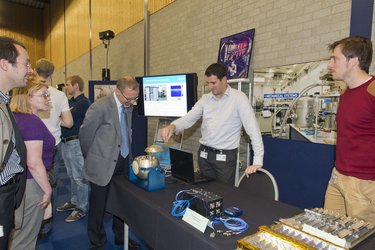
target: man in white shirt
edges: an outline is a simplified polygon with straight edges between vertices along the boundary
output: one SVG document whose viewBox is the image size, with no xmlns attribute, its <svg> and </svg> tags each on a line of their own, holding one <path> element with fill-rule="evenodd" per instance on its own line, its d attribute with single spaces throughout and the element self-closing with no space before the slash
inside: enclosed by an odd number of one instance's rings
<svg viewBox="0 0 375 250">
<path fill-rule="evenodd" d="M 167 142 L 173 133 L 177 133 L 192 126 L 196 121 L 202 117 L 202 121 L 201 130 L 202 136 L 199 141 L 201 145 L 198 151 L 198 161 L 201 173 L 206 176 L 214 178 L 219 181 L 227 183 L 234 184 L 235 172 L 237 157 L 237 153 L 240 141 L 240 133 L 242 125 L 250 138 L 254 153 L 253 164 L 246 168 L 245 173 L 247 176 L 253 173 L 263 165 L 264 148 L 260 131 L 255 115 L 246 95 L 242 92 L 230 87 L 227 82 L 227 72 L 224 66 L 215 62 L 207 68 L 205 72 L 206 82 L 210 91 L 210 93 L 204 95 L 185 116 L 174 121 L 168 126 L 162 129 L 161 134 L 164 141 Z"/>
</svg>

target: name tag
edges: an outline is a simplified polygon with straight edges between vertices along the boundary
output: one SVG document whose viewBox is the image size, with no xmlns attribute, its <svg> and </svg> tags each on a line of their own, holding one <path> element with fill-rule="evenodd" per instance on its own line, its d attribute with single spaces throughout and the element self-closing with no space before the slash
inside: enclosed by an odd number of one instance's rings
<svg viewBox="0 0 375 250">
<path fill-rule="evenodd" d="M 216 161 L 219 161 L 226 162 L 226 155 L 224 154 L 216 154 Z"/>
<path fill-rule="evenodd" d="M 208 153 L 204 151 L 201 151 L 200 153 L 200 157 L 206 159 L 207 159 L 208 155 Z"/>
</svg>

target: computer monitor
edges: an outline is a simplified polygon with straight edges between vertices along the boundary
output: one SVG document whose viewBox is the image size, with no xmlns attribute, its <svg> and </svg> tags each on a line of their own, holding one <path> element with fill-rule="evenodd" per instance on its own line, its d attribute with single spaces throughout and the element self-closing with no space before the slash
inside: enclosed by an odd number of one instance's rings
<svg viewBox="0 0 375 250">
<path fill-rule="evenodd" d="M 197 92 L 198 78 L 196 73 L 186 73 L 182 74 L 164 75 L 148 76 L 136 77 L 137 82 L 140 84 L 140 91 L 139 95 L 140 97 L 137 102 L 139 115 L 143 116 L 158 117 L 180 117 L 185 115 L 194 105 L 197 100 Z"/>
</svg>

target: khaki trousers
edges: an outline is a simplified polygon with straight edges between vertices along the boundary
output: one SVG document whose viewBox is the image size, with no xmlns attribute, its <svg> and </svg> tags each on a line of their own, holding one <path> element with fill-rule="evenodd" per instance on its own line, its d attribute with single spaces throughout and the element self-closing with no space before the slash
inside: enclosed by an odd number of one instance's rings
<svg viewBox="0 0 375 250">
<path fill-rule="evenodd" d="M 22 220 L 22 224 L 21 228 L 14 230 L 13 238 L 10 243 L 9 250 L 32 250 L 36 249 L 36 244 L 38 235 L 41 225 L 43 219 L 44 209 L 41 209 L 38 205 L 41 200 L 44 193 L 40 187 L 34 179 L 27 179 L 26 188 L 24 198 L 24 208 L 21 203 L 21 205 L 15 212 L 15 217 L 16 222 Z"/>
<path fill-rule="evenodd" d="M 334 168 L 326 191 L 324 209 L 348 216 L 358 218 L 367 222 L 369 222 L 375 225 L 375 181 L 369 180 L 364 180 L 349 176 L 344 175 L 340 173 Z"/>
</svg>

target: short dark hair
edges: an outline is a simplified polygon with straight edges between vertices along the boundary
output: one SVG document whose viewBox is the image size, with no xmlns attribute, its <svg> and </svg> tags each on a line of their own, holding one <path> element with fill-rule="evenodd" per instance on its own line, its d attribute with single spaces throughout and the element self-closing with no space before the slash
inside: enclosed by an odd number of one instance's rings
<svg viewBox="0 0 375 250">
<path fill-rule="evenodd" d="M 359 61 L 359 67 L 364 71 L 368 73 L 369 72 L 369 68 L 371 64 L 373 51 L 372 44 L 371 40 L 365 37 L 359 36 L 354 36 L 350 37 L 347 37 L 340 40 L 334 42 L 328 46 L 329 50 L 332 51 L 338 46 L 341 46 L 342 53 L 346 58 L 348 60 L 352 58 L 357 57 Z"/>
<path fill-rule="evenodd" d="M 220 79 L 221 80 L 222 78 L 227 76 L 227 71 L 225 67 L 221 64 L 217 63 L 213 63 L 206 69 L 205 74 L 208 78 L 209 77 L 213 75 L 217 76 L 219 80 Z"/>
<path fill-rule="evenodd" d="M 121 91 L 124 91 L 125 87 L 130 88 L 132 90 L 139 90 L 139 84 L 134 77 L 129 76 L 125 76 L 121 78 L 117 81 L 116 87 Z"/>
<path fill-rule="evenodd" d="M 84 81 L 81 77 L 77 75 L 73 75 L 73 76 L 68 77 L 66 81 L 70 81 L 72 85 L 77 84 L 78 84 L 79 88 L 80 91 L 82 92 L 84 88 Z"/>
<path fill-rule="evenodd" d="M 47 59 L 43 58 L 41 58 L 36 62 L 35 69 L 36 73 L 40 76 L 46 79 L 51 76 L 54 72 L 54 68 L 55 70 L 53 63 Z"/>
<path fill-rule="evenodd" d="M 16 49 L 15 45 L 18 45 L 26 49 L 26 47 L 21 43 L 11 38 L 3 36 L 0 36 L 0 59 L 4 59 L 11 63 L 11 64 L 15 64 L 16 62 L 16 60 L 19 55 L 17 48 Z"/>
</svg>

